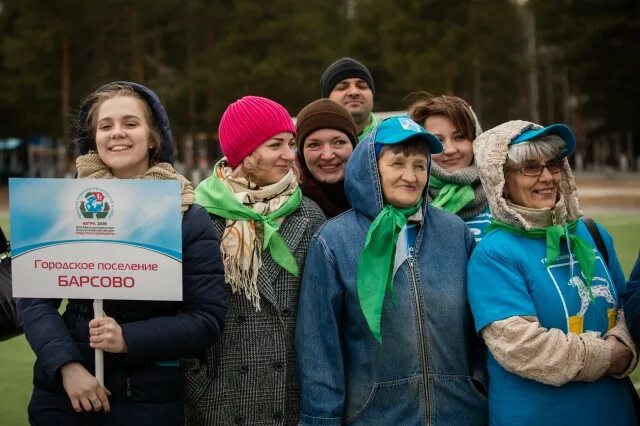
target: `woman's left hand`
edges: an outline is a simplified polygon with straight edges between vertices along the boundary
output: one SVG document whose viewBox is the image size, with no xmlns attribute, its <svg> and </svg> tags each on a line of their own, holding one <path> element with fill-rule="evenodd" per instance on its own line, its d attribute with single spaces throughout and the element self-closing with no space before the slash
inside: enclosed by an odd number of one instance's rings
<svg viewBox="0 0 640 426">
<path fill-rule="evenodd" d="M 122 333 L 122 329 L 116 321 L 112 317 L 105 316 L 105 317 L 94 319 L 89 322 L 90 346 L 95 349 L 101 349 L 108 352 L 115 353 L 128 353 L 128 348 L 126 342 Z"/>
<path fill-rule="evenodd" d="M 612 351 L 610 366 L 606 373 L 614 375 L 621 374 L 626 370 L 633 358 L 633 354 L 631 350 L 617 339 L 615 336 L 609 336 L 605 339 L 610 346 Z"/>
</svg>

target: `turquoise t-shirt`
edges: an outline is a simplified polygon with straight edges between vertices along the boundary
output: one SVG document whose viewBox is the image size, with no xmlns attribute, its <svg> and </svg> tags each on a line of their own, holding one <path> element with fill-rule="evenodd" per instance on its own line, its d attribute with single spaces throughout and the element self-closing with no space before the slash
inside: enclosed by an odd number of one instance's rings
<svg viewBox="0 0 640 426">
<path fill-rule="evenodd" d="M 564 239 L 560 257 L 553 265 L 546 264 L 546 239 L 519 236 L 502 229 L 490 231 L 473 252 L 468 268 L 468 294 L 477 332 L 492 322 L 515 316 L 536 316 L 543 327 L 571 331 L 577 334 L 592 330 L 603 335 L 614 325 L 620 296 L 624 289 L 625 280 L 609 234 L 600 227 L 610 259 L 608 268 L 596 248 L 596 267 L 591 289 L 595 298 L 591 301 L 579 264 L 573 255 L 570 260 Z M 556 425 L 578 424 L 601 425 L 630 425 L 635 423 L 631 399 L 623 381 L 606 376 L 594 382 L 573 382 L 557 387 L 523 378 L 506 370 L 488 353 L 490 425 L 522 425 L 533 424 Z M 594 243 L 584 224 L 580 222 L 575 233 L 595 247 Z"/>
<path fill-rule="evenodd" d="M 465 220 L 465 222 L 471 231 L 476 241 L 477 242 L 481 241 L 484 236 L 486 229 L 492 220 L 492 216 L 489 208 L 487 207 L 484 211 L 477 215 L 471 218 Z"/>
</svg>

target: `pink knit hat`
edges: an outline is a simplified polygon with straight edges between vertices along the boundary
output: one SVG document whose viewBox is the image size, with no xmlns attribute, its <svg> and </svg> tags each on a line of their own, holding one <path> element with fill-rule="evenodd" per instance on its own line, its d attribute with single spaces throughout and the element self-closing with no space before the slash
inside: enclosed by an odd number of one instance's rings
<svg viewBox="0 0 640 426">
<path fill-rule="evenodd" d="M 234 102 L 228 106 L 221 119 L 218 130 L 218 135 L 222 151 L 226 158 L 230 167 L 235 168 L 260 145 L 275 135 L 282 132 L 290 132 L 295 135 L 295 129 L 292 119 L 284 107 L 276 102 L 266 98 L 254 96 L 246 96 Z"/>
</svg>

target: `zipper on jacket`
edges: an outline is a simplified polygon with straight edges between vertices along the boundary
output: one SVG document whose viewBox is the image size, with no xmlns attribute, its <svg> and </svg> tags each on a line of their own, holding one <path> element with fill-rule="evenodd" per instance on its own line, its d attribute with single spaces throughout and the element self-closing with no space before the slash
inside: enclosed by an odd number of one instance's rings
<svg viewBox="0 0 640 426">
<path fill-rule="evenodd" d="M 416 305 L 418 326 L 419 330 L 420 346 L 421 360 L 425 401 L 425 410 L 426 416 L 425 420 L 427 426 L 430 424 L 430 411 L 428 385 L 428 379 L 427 358 L 424 334 L 423 329 L 423 322 L 418 290 L 414 270 L 414 259 L 411 255 L 408 260 L 410 272 Z"/>
<path fill-rule="evenodd" d="M 130 377 L 126 377 L 126 395 L 127 397 L 131 397 L 132 395 L 131 383 L 131 379 Z"/>
</svg>

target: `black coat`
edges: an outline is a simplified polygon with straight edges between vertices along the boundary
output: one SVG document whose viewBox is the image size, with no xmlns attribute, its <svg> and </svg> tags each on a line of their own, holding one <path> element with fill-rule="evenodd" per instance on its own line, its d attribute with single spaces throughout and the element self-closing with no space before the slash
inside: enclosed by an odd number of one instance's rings
<svg viewBox="0 0 640 426">
<path fill-rule="evenodd" d="M 182 356 L 199 354 L 219 338 L 226 312 L 226 303 L 224 273 L 218 240 L 206 210 L 195 204 L 184 214 L 182 222 L 183 275 L 183 302 L 127 301 L 105 301 L 104 308 L 106 314 L 115 318 L 121 326 L 128 348 L 128 354 L 105 353 L 105 387 L 111 391 L 111 413 L 104 418 L 108 423 L 119 424 L 119 402 L 123 412 L 128 411 L 127 404 L 145 403 L 147 415 L 152 416 L 152 404 L 158 404 L 158 414 L 166 409 L 167 404 L 181 411 L 181 384 L 177 360 Z M 67 409 L 72 409 L 61 382 L 60 368 L 73 360 L 82 363 L 90 372 L 94 373 L 94 352 L 89 346 L 88 322 L 93 318 L 92 302 L 88 300 L 71 300 L 62 316 L 57 313 L 61 301 L 52 299 L 19 299 L 17 303 L 18 314 L 27 338 L 37 357 L 34 369 L 34 394 L 29 408 L 30 421 L 39 423 L 35 417 L 45 411 L 45 407 L 55 401 L 66 401 Z M 148 422 L 127 417 L 126 423 L 140 425 Z M 58 423 L 53 419 L 48 419 L 45 424 Z M 133 411 L 141 415 L 141 410 Z"/>
</svg>

